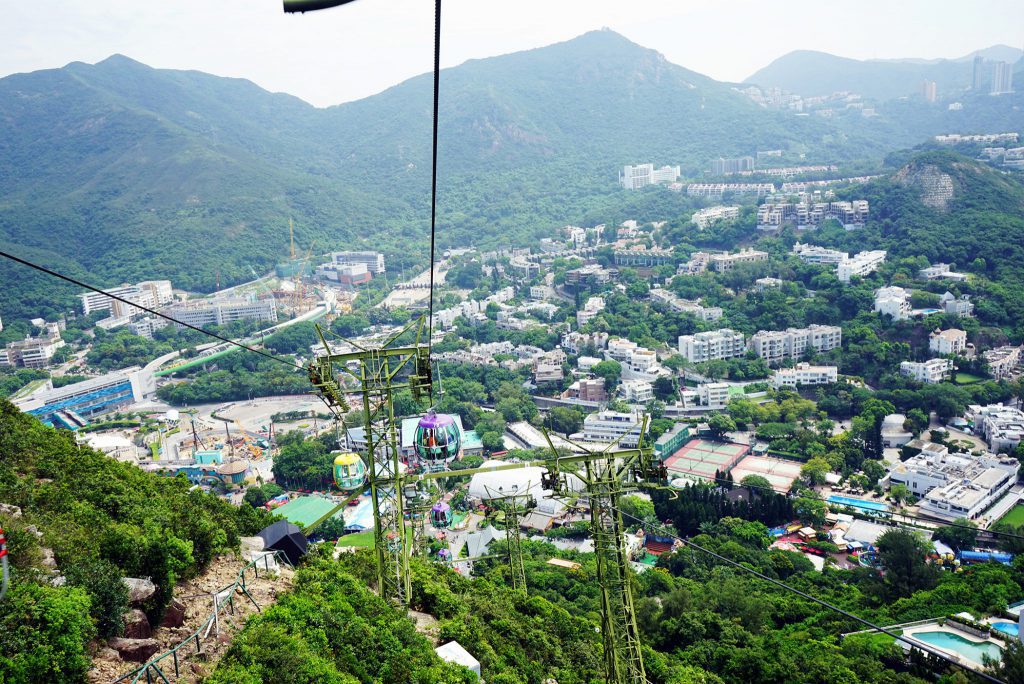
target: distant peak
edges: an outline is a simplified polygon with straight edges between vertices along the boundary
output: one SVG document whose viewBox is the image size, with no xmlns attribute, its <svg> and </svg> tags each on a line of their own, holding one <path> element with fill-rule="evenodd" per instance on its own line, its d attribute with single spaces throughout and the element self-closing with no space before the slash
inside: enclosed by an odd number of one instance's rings
<svg viewBox="0 0 1024 684">
<path fill-rule="evenodd" d="M 125 55 L 119 53 L 115 53 L 103 60 L 96 63 L 95 66 L 103 66 L 107 67 L 112 66 L 125 66 L 150 68 L 143 63 L 133 59 Z"/>
</svg>

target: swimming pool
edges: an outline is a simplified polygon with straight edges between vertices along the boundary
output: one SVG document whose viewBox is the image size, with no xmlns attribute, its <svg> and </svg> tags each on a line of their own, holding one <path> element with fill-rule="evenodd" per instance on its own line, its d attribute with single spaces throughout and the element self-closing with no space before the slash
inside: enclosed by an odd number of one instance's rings
<svg viewBox="0 0 1024 684">
<path fill-rule="evenodd" d="M 953 652 L 979 665 L 983 665 L 985 656 L 996 661 L 1000 660 L 1002 649 L 998 646 L 989 642 L 979 643 L 971 641 L 955 633 L 943 631 L 936 631 L 932 632 L 920 632 L 910 635 L 911 638 L 947 651 Z"/>
<path fill-rule="evenodd" d="M 991 625 L 996 630 L 1015 637 L 1019 636 L 1019 624 L 1008 622 L 996 622 Z"/>
<path fill-rule="evenodd" d="M 837 495 L 833 495 L 828 498 L 828 502 L 840 505 L 867 510 L 882 512 L 888 511 L 888 505 L 881 502 L 870 501 Z"/>
</svg>

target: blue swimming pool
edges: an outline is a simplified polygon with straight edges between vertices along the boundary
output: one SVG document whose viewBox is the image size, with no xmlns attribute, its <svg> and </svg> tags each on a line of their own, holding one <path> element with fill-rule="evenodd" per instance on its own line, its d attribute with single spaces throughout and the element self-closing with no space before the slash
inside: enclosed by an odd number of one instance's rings
<svg viewBox="0 0 1024 684">
<path fill-rule="evenodd" d="M 976 643 L 957 634 L 944 631 L 934 631 L 914 633 L 911 638 L 935 647 L 958 654 L 977 664 L 982 665 L 986 656 L 991 660 L 1000 661 L 1002 649 L 998 646 L 989 642 Z"/>
<path fill-rule="evenodd" d="M 828 498 L 829 503 L 867 510 L 881 512 L 888 511 L 888 505 L 884 503 L 864 500 L 838 495 L 833 495 Z"/>
<path fill-rule="evenodd" d="M 1015 637 L 1019 636 L 1019 626 L 1017 623 L 1003 622 L 996 622 L 991 626 L 996 630 Z"/>
</svg>

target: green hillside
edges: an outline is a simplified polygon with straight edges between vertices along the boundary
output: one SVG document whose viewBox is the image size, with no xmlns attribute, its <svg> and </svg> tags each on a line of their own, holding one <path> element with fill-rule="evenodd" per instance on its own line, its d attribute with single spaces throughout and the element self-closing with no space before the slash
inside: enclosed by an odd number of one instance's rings
<svg viewBox="0 0 1024 684">
<path fill-rule="evenodd" d="M 150 578 L 158 590 L 143 606 L 151 621 L 158 622 L 171 598 L 175 583 L 204 569 L 216 554 L 238 547 L 240 535 L 252 535 L 268 523 L 271 516 L 248 506 L 236 507 L 214 496 L 194 490 L 187 480 L 153 475 L 76 444 L 72 433 L 55 431 L 0 399 L 0 502 L 20 508 L 20 518 L 0 511 L 0 523 L 7 534 L 12 569 L 10 592 L 0 604 L 0 682 L 83 682 L 89 662 L 85 647 L 92 638 L 119 635 L 123 626 L 121 615 L 127 607 L 127 594 L 120 577 Z M 67 580 L 55 586 L 52 581 L 58 574 Z"/>
</svg>

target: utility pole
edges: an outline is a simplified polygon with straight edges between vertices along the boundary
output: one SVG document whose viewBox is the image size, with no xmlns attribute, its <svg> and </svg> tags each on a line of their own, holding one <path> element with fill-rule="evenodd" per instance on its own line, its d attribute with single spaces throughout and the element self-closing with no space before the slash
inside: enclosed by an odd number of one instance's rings
<svg viewBox="0 0 1024 684">
<path fill-rule="evenodd" d="M 523 493 L 519 493 L 519 485 L 515 483 L 507 493 L 501 486 L 494 493 L 487 487 L 488 500 L 495 508 L 504 512 L 505 516 L 507 551 L 507 560 L 511 573 L 511 582 L 514 590 L 527 592 L 524 566 L 521 546 L 522 536 L 520 525 L 520 505 L 527 511 L 537 504 L 528 493 L 531 485 L 527 484 Z"/>
</svg>

